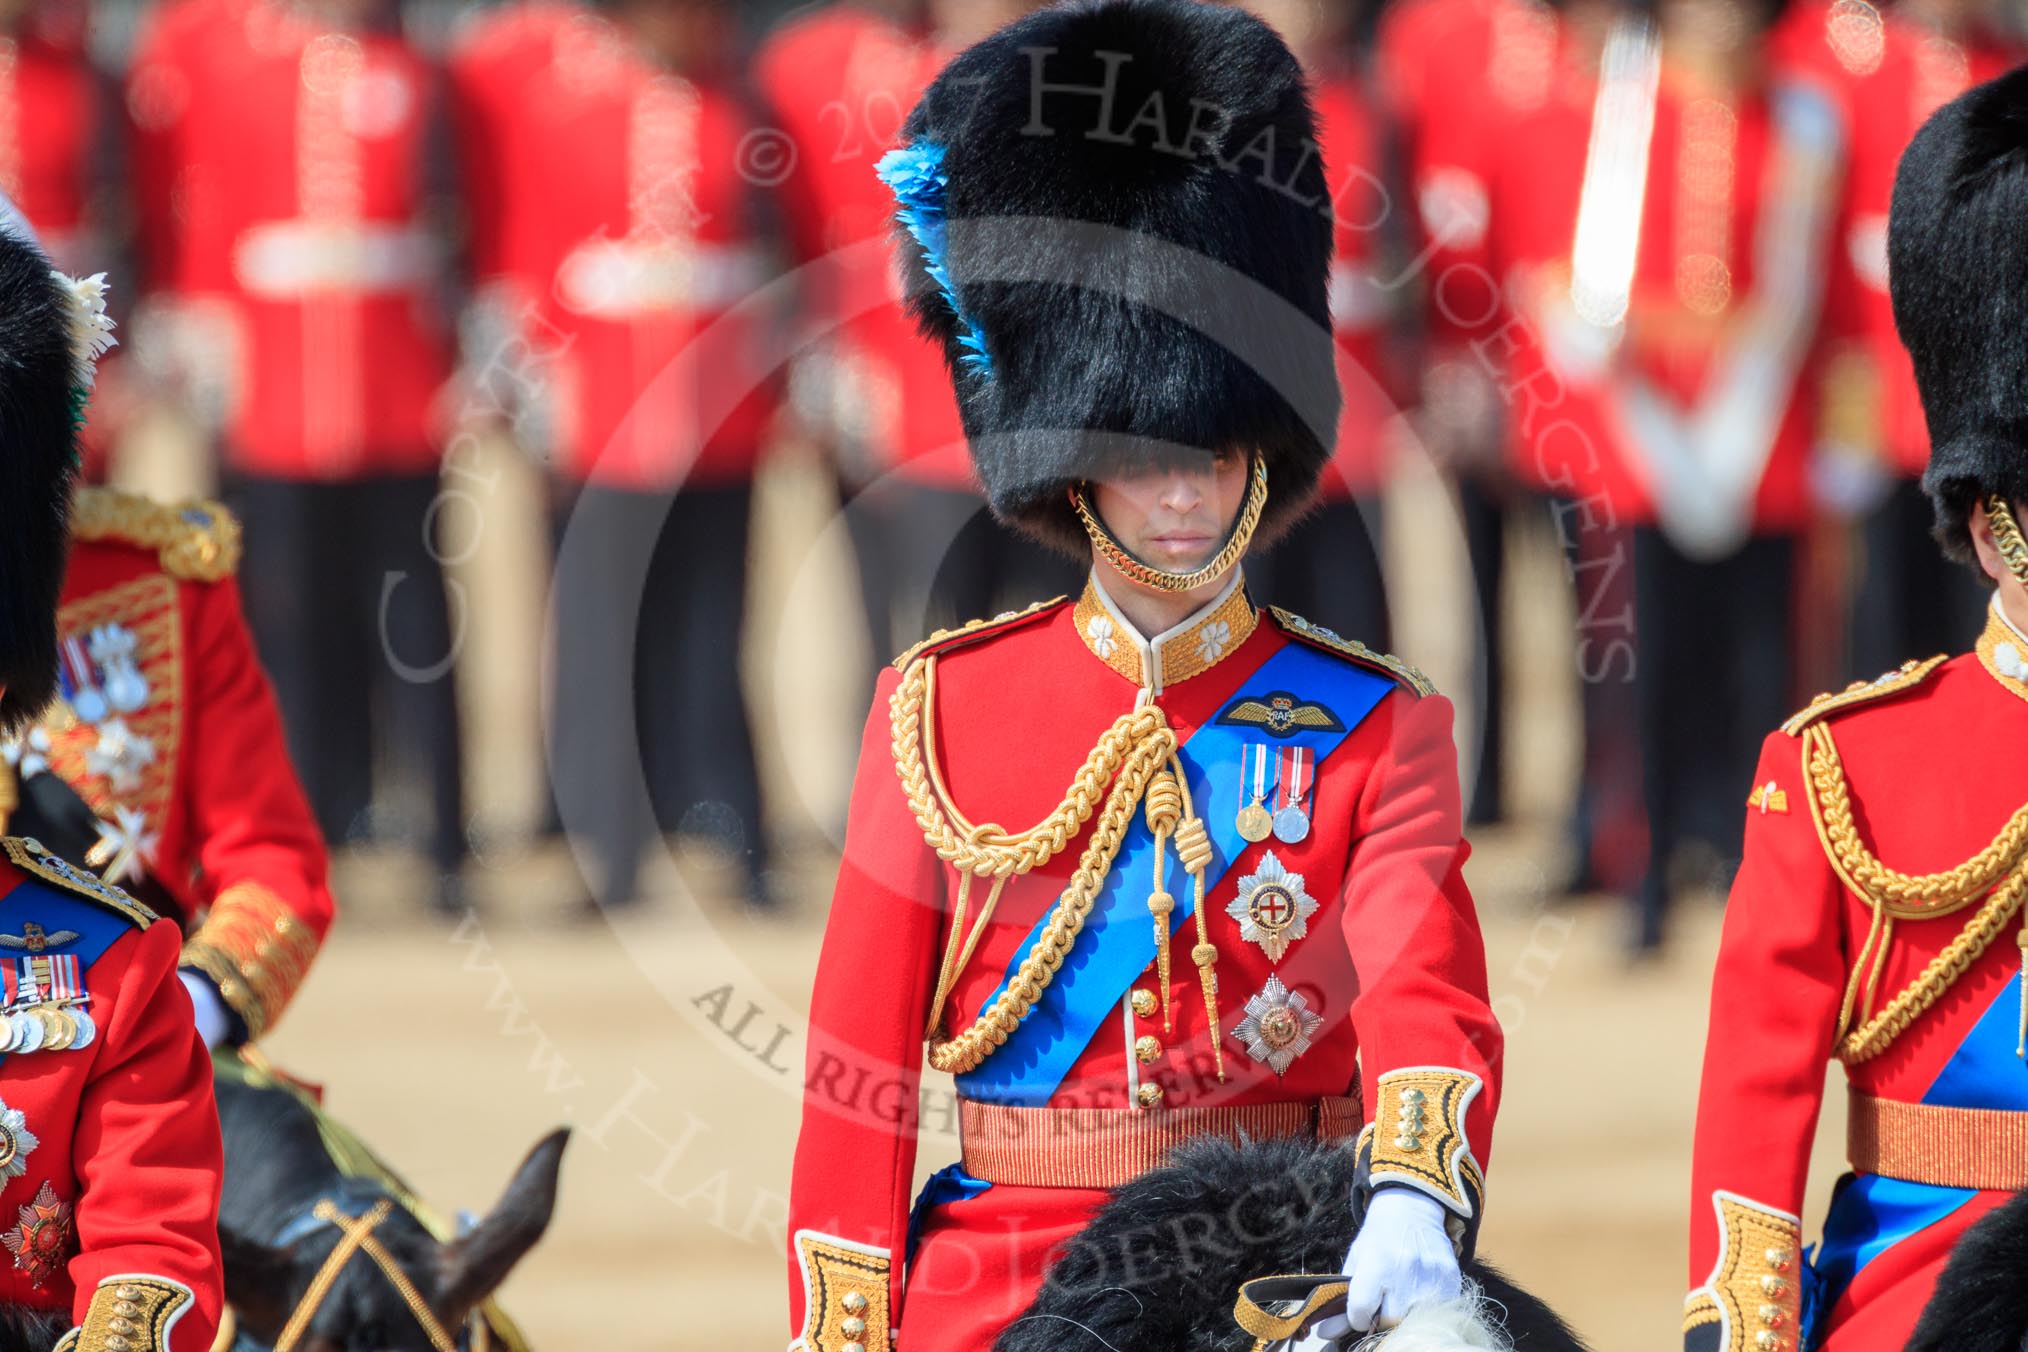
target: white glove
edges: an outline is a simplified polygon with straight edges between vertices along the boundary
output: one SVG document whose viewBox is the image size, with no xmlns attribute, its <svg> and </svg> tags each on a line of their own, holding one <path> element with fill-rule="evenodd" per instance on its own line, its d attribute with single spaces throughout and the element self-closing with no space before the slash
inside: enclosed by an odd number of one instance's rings
<svg viewBox="0 0 2028 1352">
<path fill-rule="evenodd" d="M 215 1049 L 227 1040 L 231 1027 L 231 1018 L 217 989 L 207 977 L 190 969 L 180 969 L 178 974 L 191 999 L 196 1027 L 208 1049 Z"/>
<path fill-rule="evenodd" d="M 1310 1331 L 1324 1339 L 1340 1339 L 1396 1324 L 1412 1308 L 1425 1302 L 1456 1300 L 1462 1292 L 1462 1280 L 1455 1252 L 1446 1228 L 1445 1211 L 1436 1200 L 1412 1189 L 1384 1186 L 1373 1195 L 1363 1223 L 1347 1255 L 1343 1270 L 1350 1280 L 1345 1313 L 1317 1320 Z"/>
</svg>

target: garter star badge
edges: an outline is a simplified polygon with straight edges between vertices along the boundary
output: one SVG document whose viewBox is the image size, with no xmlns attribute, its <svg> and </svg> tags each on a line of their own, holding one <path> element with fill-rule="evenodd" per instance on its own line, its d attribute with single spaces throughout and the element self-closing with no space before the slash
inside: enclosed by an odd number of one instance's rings
<svg viewBox="0 0 2028 1352">
<path fill-rule="evenodd" d="M 1245 1043 L 1252 1058 L 1267 1065 L 1280 1077 L 1294 1060 L 1311 1047 L 1311 1035 L 1321 1026 L 1322 1018 L 1310 1011 L 1301 995 L 1289 991 L 1277 977 L 1270 975 L 1262 990 L 1248 999 L 1243 1020 L 1233 1029 L 1233 1035 Z"/>
<path fill-rule="evenodd" d="M 19 1177 L 26 1173 L 28 1157 L 39 1144 L 39 1139 L 27 1128 L 25 1114 L 0 1102 L 0 1177 L 8 1178 Z"/>
<path fill-rule="evenodd" d="M 1236 897 L 1226 908 L 1229 915 L 1240 923 L 1242 938 L 1259 945 L 1271 962 L 1280 962 L 1292 941 L 1307 936 L 1307 920 L 1318 910 L 1318 903 L 1306 893 L 1303 875 L 1287 871 L 1271 850 L 1264 853 L 1256 872 L 1240 878 Z"/>
<path fill-rule="evenodd" d="M 0 1241 L 13 1256 L 15 1269 L 28 1273 L 32 1286 L 40 1288 L 63 1266 L 72 1231 L 71 1206 L 57 1197 L 50 1183 L 45 1179 L 32 1203 L 18 1208 L 18 1225 L 0 1236 Z"/>
</svg>

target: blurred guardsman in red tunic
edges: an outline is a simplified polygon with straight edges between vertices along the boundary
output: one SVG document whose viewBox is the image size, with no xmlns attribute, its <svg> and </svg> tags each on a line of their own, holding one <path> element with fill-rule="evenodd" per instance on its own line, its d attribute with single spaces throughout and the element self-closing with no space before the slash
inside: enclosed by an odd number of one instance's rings
<svg viewBox="0 0 2028 1352">
<path fill-rule="evenodd" d="M 543 10 L 520 11 L 471 36 L 458 64 L 459 122 L 480 172 L 477 201 L 540 212 L 533 223 L 508 218 L 481 231 L 479 258 L 514 298 L 516 324 L 546 351 L 542 371 L 558 474 L 555 681 L 549 755 L 564 826 L 588 847 L 590 900 L 605 907 L 634 901 L 643 850 L 658 831 L 713 838 L 738 860 L 741 892 L 755 906 L 772 903 L 752 739 L 741 693 L 740 659 L 754 473 L 775 407 L 776 381 L 762 354 L 764 261 L 756 229 L 752 165 L 757 131 L 732 78 L 732 14 L 719 0 L 632 0 L 561 19 Z"/>
<path fill-rule="evenodd" d="M 1832 4 L 1798 4 L 1776 33 L 1777 57 L 1817 76 L 1836 94 L 1847 126 L 1848 163 L 1826 290 L 1827 356 L 1819 485 L 1830 507 L 1860 517 L 1858 566 L 1849 638 L 1851 675 L 1879 671 L 1906 656 L 1954 647 L 1983 610 L 1986 595 L 1969 574 L 1946 559 L 1925 539 L 1931 506 L 1919 483 L 1928 452 L 1928 438 L 1910 363 L 1894 330 L 1887 280 L 1886 239 L 1890 192 L 1900 155 L 1922 123 L 1941 104 L 2012 66 L 2021 53 L 1991 25 L 1983 0 L 1904 0 L 1885 13 L 1863 0 L 1839 0 Z"/>
<path fill-rule="evenodd" d="M 762 44 L 754 78 L 789 146 L 779 186 L 810 337 L 794 378 L 795 405 L 834 458 L 874 651 L 882 654 L 919 640 L 931 628 L 1062 591 L 1074 576 L 1044 549 L 993 527 L 967 458 L 959 412 L 937 355 L 904 314 L 884 242 L 892 225 L 892 205 L 871 170 L 893 144 L 906 113 L 949 54 L 1032 7 L 1032 0 L 838 0 L 792 18 Z"/>
<path fill-rule="evenodd" d="M 1382 122 L 1354 41 L 1356 7 L 1341 0 L 1316 5 L 1304 0 L 1252 0 L 1246 7 L 1276 28 L 1310 73 L 1336 229 L 1330 295 L 1342 397 L 1335 455 L 1320 479 L 1317 504 L 1277 547 L 1251 563 L 1249 577 L 1259 600 L 1301 612 L 1341 632 L 1355 633 L 1379 647 L 1388 644 L 1389 624 L 1381 555 L 1382 501 L 1392 446 L 1404 433 L 1399 409 L 1410 397 L 1401 329 L 1413 287 L 1387 282 L 1406 270 L 1414 226 L 1391 196 Z"/>
<path fill-rule="evenodd" d="M 131 74 L 129 102 L 143 131 L 135 155 L 166 155 L 167 201 L 156 183 L 143 193 L 142 231 L 165 230 L 170 242 L 144 245 L 171 285 L 224 304 L 233 378 L 222 444 L 230 497 L 251 521 L 244 592 L 249 620 L 279 694 L 292 748 L 324 832 L 336 840 L 367 832 L 377 750 L 416 771 L 442 903 L 454 903 L 464 850 L 453 626 L 436 537 L 440 430 L 433 405 L 450 370 L 439 249 L 427 224 L 426 175 L 439 96 L 435 74 L 399 33 L 391 5 L 375 0 L 296 5 L 272 0 L 185 0 L 204 8 L 164 18 L 149 54 Z"/>
<path fill-rule="evenodd" d="M 31 224 L 45 252 L 60 266 L 77 268 L 104 254 L 104 168 L 112 139 L 107 92 L 86 51 L 85 7 L 76 0 L 14 0 L 0 7 L 0 190 Z"/>
<path fill-rule="evenodd" d="M 0 838 L 0 1041 L 0 1208 L 9 1220 L 0 1234 L 0 1300 L 62 1312 L 77 1323 L 57 1344 L 68 1352 L 205 1352 L 217 1328 L 224 1297 L 216 1229 L 222 1162 L 207 1052 L 192 1023 L 190 1001 L 176 975 L 181 936 L 134 899 L 22 838 Z M 77 457 L 76 436 L 98 351 L 109 341 L 100 278 L 78 284 L 52 271 L 43 253 L 11 230 L 0 231 L 0 348 L 9 354 L 0 391 L 0 513 L 7 558 L 0 574 L 0 731 L 18 730 L 57 693 L 59 665 L 56 613 L 67 543 L 66 520 Z"/>
<path fill-rule="evenodd" d="M 1248 596 L 1238 562 L 1299 517 L 1329 456 L 1339 410 L 1329 312 L 1327 186 L 1299 65 L 1269 27 L 1238 9 L 1176 0 L 1117 0 L 1039 11 L 959 55 L 928 90 L 881 170 L 900 202 L 911 305 L 944 351 L 988 498 L 1001 519 L 1090 563 L 1083 593 L 933 637 L 883 674 L 862 750 L 845 852 L 813 995 L 804 1114 L 791 1195 L 791 1326 L 801 1349 L 915 1349 L 982 1349 L 1029 1303 L 1053 1248 L 1079 1230 L 1108 1195 L 1191 1133 L 1365 1135 L 1356 1192 L 1369 1206 L 1349 1258 L 1349 1324 L 1364 1329 L 1459 1288 L 1458 1255 L 1473 1244 L 1499 1087 L 1501 1033 L 1487 1005 L 1480 933 L 1466 888 L 1450 705 L 1404 664 Z M 931 1065 L 956 1075 L 964 1159 L 909 1201 L 924 1041 Z"/>
<path fill-rule="evenodd" d="M 1468 821 L 1501 817 L 1506 738 L 1503 586 L 1507 528 L 1523 505 L 1499 455 L 1504 406 L 1481 345 L 1499 329 L 1498 282 L 1485 270 L 1490 180 L 1513 120 L 1536 110 L 1548 95 L 1559 50 L 1558 14 L 1545 0 L 1393 0 L 1378 15 L 1373 81 L 1391 136 L 1394 159 L 1388 229 L 1404 223 L 1413 244 L 1412 259 L 1390 271 L 1420 302 L 1419 432 L 1426 447 L 1449 470 L 1457 489 L 1457 510 L 1472 568 L 1479 634 L 1474 688 L 1484 690 L 1476 784 L 1467 785 Z M 1578 824 L 1579 857 L 1588 857 L 1588 824 Z"/>
<path fill-rule="evenodd" d="M 240 554 L 239 524 L 217 503 L 159 504 L 104 488 L 80 487 L 72 509 L 72 546 L 58 618 L 60 695 L 37 722 L 5 745 L 14 828 L 144 898 L 192 932 L 184 952 L 184 976 L 208 1044 L 258 1039 L 270 1028 L 302 982 L 334 915 L 323 844 L 288 757 L 282 723 L 243 617 L 235 576 Z M 72 792 L 46 796 L 42 777 L 53 774 Z"/>
<path fill-rule="evenodd" d="M 1632 577 L 1632 626 L 1602 635 L 1598 680 L 1634 674 L 1649 847 L 1635 942 L 1644 948 L 1660 944 L 1672 869 L 1728 870 L 1740 847 L 1731 777 L 1753 757 L 1750 729 L 1775 723 L 1787 706 L 1797 539 L 1814 512 L 1807 473 L 1815 423 L 1813 368 L 1824 266 L 1840 161 L 1839 121 L 1826 95 L 1775 77 L 1762 58 L 1764 8 L 1734 0 L 1664 0 L 1654 21 L 1629 11 L 1609 31 L 1594 79 L 1562 85 L 1533 117 L 1516 120 L 1492 186 L 1491 262 L 1515 309 L 1490 344 L 1518 401 L 1510 437 L 1515 475 L 1570 500 L 1571 529 L 1606 533 L 1615 543 L 1603 566 Z M 1580 608 L 1580 631 L 1590 640 L 1601 619 Z"/>
<path fill-rule="evenodd" d="M 1696 1135 L 1686 1348 L 1855 1351 L 1902 1348 L 1954 1242 L 1976 1219 L 2028 1185 L 2019 1142 L 2028 1110 L 2019 914 L 2028 878 L 2028 720 L 2028 550 L 2017 523 L 2028 506 L 2028 449 L 2021 440 L 2028 376 L 2020 335 L 2028 320 L 2027 71 L 2018 71 L 1956 99 L 1928 121 L 1902 158 L 1888 240 L 1894 314 L 1911 358 L 1933 442 L 1925 481 L 1945 550 L 1994 584 L 1990 613 L 1971 653 L 1921 660 L 1815 701 L 1766 739 L 1747 806 L 1746 857 L 1731 897 L 1716 973 Z M 1849 1174 L 1835 1191 L 1819 1251 L 1805 1267 L 1799 1214 L 1828 1059 L 1844 1061 L 1850 1092 Z M 1975 772 L 1942 749 L 1982 748 Z"/>
</svg>

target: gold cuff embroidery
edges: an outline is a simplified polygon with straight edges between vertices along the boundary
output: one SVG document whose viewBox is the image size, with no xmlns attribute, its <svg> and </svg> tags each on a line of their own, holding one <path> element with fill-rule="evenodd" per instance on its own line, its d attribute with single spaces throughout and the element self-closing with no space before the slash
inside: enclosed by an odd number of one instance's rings
<svg viewBox="0 0 2028 1352">
<path fill-rule="evenodd" d="M 889 1298 L 890 1252 L 809 1230 L 797 1231 L 794 1241 L 805 1284 L 805 1315 L 802 1333 L 791 1346 L 791 1352 L 889 1352 L 891 1333 Z"/>
<path fill-rule="evenodd" d="M 79 1352 L 163 1352 L 169 1345 L 169 1330 L 194 1299 L 190 1290 L 179 1283 L 155 1276 L 129 1275 L 106 1278 L 95 1291 L 82 1326 L 61 1347 Z"/>
<path fill-rule="evenodd" d="M 204 972 L 218 986 L 221 996 L 246 1024 L 249 1038 L 257 1039 L 272 1027 L 301 984 L 317 952 L 319 943 L 313 931 L 295 916 L 281 898 L 260 883 L 243 880 L 226 888 L 215 900 L 203 924 L 185 945 L 181 961 Z"/>
<path fill-rule="evenodd" d="M 1471 1153 L 1464 1129 L 1466 1111 L 1483 1086 L 1478 1076 L 1443 1067 L 1415 1067 L 1392 1071 L 1380 1077 L 1374 1113 L 1370 1176 L 1373 1181 L 1403 1183 L 1432 1196 L 1461 1218 L 1474 1217 L 1483 1188 L 1483 1174 Z"/>
<path fill-rule="evenodd" d="M 1721 1234 L 1720 1256 L 1707 1285 L 1692 1292 L 1685 1306 L 1685 1333 L 1716 1321 L 1720 1326 L 1718 1352 L 1794 1352 L 1801 1300 L 1798 1273 L 1801 1249 L 1800 1221 L 1795 1216 L 1766 1207 L 1727 1191 L 1712 1194 Z"/>
</svg>

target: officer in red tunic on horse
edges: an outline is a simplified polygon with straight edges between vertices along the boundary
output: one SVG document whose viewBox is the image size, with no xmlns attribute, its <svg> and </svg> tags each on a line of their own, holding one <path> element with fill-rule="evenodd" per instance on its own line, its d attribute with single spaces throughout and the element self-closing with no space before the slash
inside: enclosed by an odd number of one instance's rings
<svg viewBox="0 0 2028 1352">
<path fill-rule="evenodd" d="M 1960 1235 L 2028 1184 L 2020 1143 L 2028 1114 L 2028 1009 L 2016 936 L 2028 887 L 2028 735 L 2028 548 L 2018 524 L 2028 507 L 2028 351 L 2021 339 L 2028 313 L 2028 70 L 2018 70 L 1952 101 L 1927 122 L 1902 158 L 1888 230 L 1895 323 L 1911 355 L 1931 439 L 1926 483 L 1943 549 L 1993 585 L 1988 616 L 1969 653 L 1930 657 L 1818 699 L 1767 737 L 1748 801 L 1745 858 L 1731 895 L 1714 985 L 1695 1146 L 1686 1347 L 1693 1352 L 1901 1349 Z M 1800 1212 L 1828 1059 L 1843 1061 L 1850 1093 L 1848 1173 L 1834 1193 L 1819 1249 L 1805 1261 Z"/>
<path fill-rule="evenodd" d="M 0 1302 L 48 1310 L 77 1324 L 57 1344 L 66 1352 L 201 1352 L 211 1344 L 223 1302 L 216 1223 L 222 1165 L 209 1062 L 177 971 L 181 935 L 127 895 L 21 838 L 0 837 L 0 1127 L 0 1247 Z M 56 694 L 58 669 L 57 600 L 64 570 L 76 437 L 96 355 L 108 342 L 100 278 L 79 284 L 52 272 L 40 250 L 11 232 L 0 235 L 0 442 L 0 539 L 0 724 L 18 728 Z"/>
<path fill-rule="evenodd" d="M 1362 1208 L 1343 1313 L 1313 1331 L 1342 1336 L 1455 1294 L 1478 1227 L 1502 1062 L 1464 861 L 1451 705 L 1405 664 L 1249 597 L 1238 564 L 1297 519 L 1329 457 L 1339 406 L 1328 301 L 1330 198 L 1300 67 L 1269 28 L 1238 9 L 1168 0 L 1106 0 L 1039 11 L 959 55 L 930 87 L 880 171 L 900 201 L 912 308 L 947 357 L 975 464 L 1000 519 L 1090 562 L 1082 593 L 931 638 L 882 676 L 853 793 L 846 849 L 813 995 L 804 1118 L 791 1195 L 791 1334 L 809 1352 L 886 1352 L 901 1327 L 915 1352 L 985 1349 L 1030 1304 L 1055 1248 L 1081 1231 L 1109 1196 L 1194 1136 L 1360 1139 L 1337 1206 Z M 963 1161 L 910 1198 L 924 1043 L 931 1066 L 956 1075 Z"/>
</svg>

